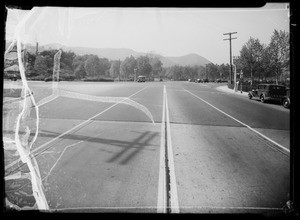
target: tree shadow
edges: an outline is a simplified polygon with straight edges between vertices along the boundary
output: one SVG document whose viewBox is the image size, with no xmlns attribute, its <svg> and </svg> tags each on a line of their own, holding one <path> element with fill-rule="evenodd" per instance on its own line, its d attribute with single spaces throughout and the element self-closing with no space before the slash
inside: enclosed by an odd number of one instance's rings
<svg viewBox="0 0 300 220">
<path fill-rule="evenodd" d="M 67 139 L 101 144 L 114 146 L 122 148 L 121 150 L 110 158 L 107 162 L 111 163 L 116 161 L 128 152 L 130 152 L 119 164 L 124 165 L 126 164 L 131 160 L 139 153 L 143 150 L 152 151 L 156 151 L 153 149 L 145 149 L 150 146 L 158 147 L 150 142 L 161 133 L 157 132 L 149 132 L 151 131 L 140 132 L 130 131 L 136 133 L 141 133 L 134 140 L 130 141 L 122 140 L 118 140 L 111 138 L 92 137 L 88 136 L 71 133 L 64 135 L 54 142 L 35 154 L 35 158 L 36 157 L 52 147 L 57 146 L 57 144 Z M 49 131 L 42 131 L 48 133 L 39 133 L 39 137 L 54 138 L 58 137 L 61 133 Z M 12 131 L 5 131 L 5 133 L 15 133 Z M 109 153 L 114 153 L 111 151 L 103 150 Z M 133 151 L 129 151 L 133 149 Z"/>
</svg>

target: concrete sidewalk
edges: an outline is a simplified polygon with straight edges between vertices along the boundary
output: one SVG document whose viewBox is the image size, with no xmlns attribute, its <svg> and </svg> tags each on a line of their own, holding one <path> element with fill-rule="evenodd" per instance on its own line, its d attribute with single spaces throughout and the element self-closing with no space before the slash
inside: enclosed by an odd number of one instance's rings
<svg viewBox="0 0 300 220">
<path fill-rule="evenodd" d="M 215 89 L 219 91 L 223 91 L 222 92 L 234 94 L 246 97 L 248 97 L 248 93 L 246 92 L 242 92 L 241 94 L 241 91 L 236 91 L 236 93 L 233 89 L 229 89 L 227 85 L 223 85 L 223 86 L 216 87 Z"/>
</svg>

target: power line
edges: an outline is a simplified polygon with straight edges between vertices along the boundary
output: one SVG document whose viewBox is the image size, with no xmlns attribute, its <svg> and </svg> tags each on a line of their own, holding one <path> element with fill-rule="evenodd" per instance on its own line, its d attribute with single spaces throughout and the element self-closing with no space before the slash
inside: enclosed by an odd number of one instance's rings
<svg viewBox="0 0 300 220">
<path fill-rule="evenodd" d="M 230 33 L 225 33 L 222 35 L 229 35 L 229 39 L 222 39 L 225 40 L 229 40 L 230 44 L 230 84 L 232 84 L 232 71 L 233 73 L 232 66 L 232 47 L 231 40 L 236 39 L 238 38 L 232 38 L 231 34 L 232 35 L 233 34 L 237 34 L 237 32 L 228 32 Z"/>
</svg>

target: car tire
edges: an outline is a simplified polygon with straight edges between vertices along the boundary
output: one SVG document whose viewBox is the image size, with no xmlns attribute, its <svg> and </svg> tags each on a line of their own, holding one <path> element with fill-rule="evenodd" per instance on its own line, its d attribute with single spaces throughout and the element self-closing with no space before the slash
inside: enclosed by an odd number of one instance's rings
<svg viewBox="0 0 300 220">
<path fill-rule="evenodd" d="M 248 94 L 249 99 L 252 99 L 253 96 L 250 94 Z"/>
<path fill-rule="evenodd" d="M 289 108 L 290 106 L 290 100 L 286 98 L 283 100 L 283 107 L 285 108 Z"/>
<path fill-rule="evenodd" d="M 265 100 L 264 95 L 261 95 L 260 97 L 260 101 L 263 103 L 265 103 Z"/>
</svg>

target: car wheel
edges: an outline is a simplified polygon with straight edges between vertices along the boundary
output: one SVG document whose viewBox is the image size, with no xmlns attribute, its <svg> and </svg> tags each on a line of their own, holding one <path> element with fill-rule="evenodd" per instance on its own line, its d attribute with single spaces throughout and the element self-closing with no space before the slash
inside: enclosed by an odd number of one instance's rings
<svg viewBox="0 0 300 220">
<path fill-rule="evenodd" d="M 290 107 L 290 103 L 289 98 L 288 100 L 287 98 L 283 100 L 283 107 L 288 108 Z"/>
<path fill-rule="evenodd" d="M 261 95 L 260 97 L 260 101 L 263 103 L 265 103 L 265 100 L 264 95 Z"/>
<path fill-rule="evenodd" d="M 249 99 L 252 99 L 253 96 L 250 94 L 248 94 Z"/>
</svg>

